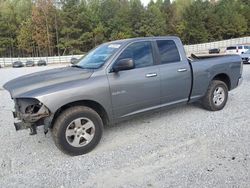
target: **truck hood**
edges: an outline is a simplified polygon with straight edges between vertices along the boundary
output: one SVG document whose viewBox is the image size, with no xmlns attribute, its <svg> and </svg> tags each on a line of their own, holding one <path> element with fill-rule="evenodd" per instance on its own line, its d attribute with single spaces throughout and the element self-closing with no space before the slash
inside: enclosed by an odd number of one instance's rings
<svg viewBox="0 0 250 188">
<path fill-rule="evenodd" d="M 22 97 L 23 94 L 33 91 L 37 89 L 41 89 L 45 87 L 57 85 L 61 83 L 71 82 L 71 81 L 87 79 L 92 75 L 93 71 L 84 69 L 82 69 L 75 67 L 67 67 L 63 68 L 58 68 L 40 72 L 34 73 L 19 77 L 8 82 L 4 84 L 3 88 L 9 91 L 11 95 L 12 98 L 15 98 Z"/>
</svg>

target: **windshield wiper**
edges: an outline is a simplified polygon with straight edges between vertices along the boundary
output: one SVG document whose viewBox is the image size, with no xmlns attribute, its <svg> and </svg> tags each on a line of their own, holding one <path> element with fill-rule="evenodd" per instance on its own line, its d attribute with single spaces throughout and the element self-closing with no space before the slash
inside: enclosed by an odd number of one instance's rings
<svg viewBox="0 0 250 188">
<path fill-rule="evenodd" d="M 75 64 L 70 66 L 73 67 L 84 69 L 82 66 Z"/>
</svg>

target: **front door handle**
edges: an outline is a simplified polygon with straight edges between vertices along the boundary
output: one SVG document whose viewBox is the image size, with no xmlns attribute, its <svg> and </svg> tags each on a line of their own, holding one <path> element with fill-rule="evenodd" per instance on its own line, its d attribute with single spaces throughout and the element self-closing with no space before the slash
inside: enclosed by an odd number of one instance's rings
<svg viewBox="0 0 250 188">
<path fill-rule="evenodd" d="M 146 74 L 147 79 L 148 78 L 152 77 L 156 77 L 158 75 L 155 73 L 150 73 Z"/>
<path fill-rule="evenodd" d="M 180 68 L 182 69 L 178 69 L 178 72 L 186 72 L 188 70 L 184 68 Z"/>
</svg>

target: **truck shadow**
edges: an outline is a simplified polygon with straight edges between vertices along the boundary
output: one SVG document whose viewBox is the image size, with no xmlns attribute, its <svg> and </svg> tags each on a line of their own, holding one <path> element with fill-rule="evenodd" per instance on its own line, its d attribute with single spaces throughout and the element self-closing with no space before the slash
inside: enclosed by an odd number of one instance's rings
<svg viewBox="0 0 250 188">
<path fill-rule="evenodd" d="M 163 116 L 165 117 L 170 116 L 174 114 L 178 114 L 181 112 L 188 111 L 196 108 L 202 110 L 204 110 L 201 105 L 197 101 L 196 103 L 186 104 L 188 105 L 183 105 L 172 107 L 165 109 L 161 109 L 144 113 L 145 114 L 139 114 L 127 120 L 124 120 L 118 123 L 112 124 L 105 126 L 105 131 L 108 131 L 114 129 L 123 127 L 127 127 L 134 126 L 134 124 L 138 124 L 136 125 L 139 126 L 138 123 L 148 124 L 155 120 L 160 118 Z"/>
</svg>

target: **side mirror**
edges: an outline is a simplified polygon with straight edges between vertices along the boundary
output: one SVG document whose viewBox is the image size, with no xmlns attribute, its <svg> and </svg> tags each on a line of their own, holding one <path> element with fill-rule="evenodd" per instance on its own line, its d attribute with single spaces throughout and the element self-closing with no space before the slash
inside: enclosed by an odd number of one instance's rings
<svg viewBox="0 0 250 188">
<path fill-rule="evenodd" d="M 127 70 L 134 69 L 135 67 L 135 65 L 133 59 L 129 58 L 125 59 L 122 59 L 115 63 L 113 67 L 113 72 L 118 72 L 123 70 Z"/>
</svg>

